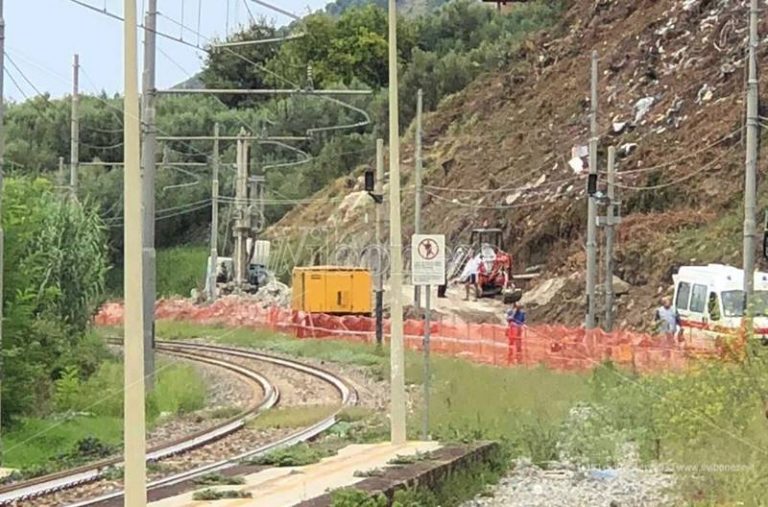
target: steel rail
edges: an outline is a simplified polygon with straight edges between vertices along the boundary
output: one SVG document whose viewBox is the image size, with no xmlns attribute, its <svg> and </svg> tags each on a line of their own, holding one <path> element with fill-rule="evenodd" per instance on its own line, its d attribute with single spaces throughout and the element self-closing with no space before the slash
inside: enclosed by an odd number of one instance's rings
<svg viewBox="0 0 768 507">
<path fill-rule="evenodd" d="M 295 361 L 253 351 L 213 345 L 182 342 L 158 341 L 158 350 L 175 356 L 216 365 L 247 375 L 258 382 L 264 391 L 264 399 L 254 408 L 212 429 L 203 431 L 150 451 L 147 456 L 147 461 L 155 461 L 200 447 L 217 440 L 242 428 L 247 420 L 276 405 L 279 399 L 279 391 L 265 378 L 257 373 L 237 365 L 202 355 L 206 353 L 232 356 L 264 362 L 299 371 L 328 383 L 338 391 L 342 403 L 334 413 L 322 420 L 276 441 L 233 457 L 154 481 L 148 484 L 148 490 L 154 490 L 186 481 L 235 466 L 242 460 L 262 455 L 277 449 L 312 439 L 336 424 L 339 413 L 345 408 L 357 404 L 358 398 L 356 390 L 341 378 L 323 369 Z M 108 470 L 121 465 L 123 459 L 120 457 L 49 475 L 0 488 L 0 505 L 7 505 L 68 489 L 97 480 Z M 123 491 L 118 491 L 77 503 L 73 507 L 94 505 L 122 497 Z"/>
<path fill-rule="evenodd" d="M 334 425 L 340 412 L 346 407 L 356 405 L 358 401 L 357 391 L 343 379 L 323 369 L 298 362 L 253 351 L 212 345 L 162 341 L 158 340 L 158 346 L 186 349 L 201 350 L 215 353 L 226 354 L 270 363 L 303 372 L 330 383 L 340 394 L 342 402 L 338 410 L 324 419 L 310 426 L 293 433 L 277 441 L 266 444 L 258 448 L 218 462 L 206 465 L 151 482 L 147 486 L 149 491 L 171 486 L 233 467 L 243 460 L 260 456 L 281 448 L 307 441 L 319 435 Z M 70 505 L 70 507 L 90 507 L 122 497 L 122 490 Z"/>
<path fill-rule="evenodd" d="M 220 439 L 239 430 L 258 413 L 272 408 L 278 403 L 280 396 L 278 389 L 274 386 L 262 375 L 244 367 L 221 360 L 210 358 L 196 352 L 159 349 L 168 354 L 230 370 L 248 379 L 261 388 L 264 394 L 262 400 L 248 407 L 241 413 L 216 426 L 152 448 L 147 455 L 147 462 L 156 461 L 194 449 Z M 121 466 L 122 456 L 99 461 L 91 464 L 0 487 L 0 505 L 7 505 L 78 486 L 99 479 L 109 469 Z"/>
</svg>

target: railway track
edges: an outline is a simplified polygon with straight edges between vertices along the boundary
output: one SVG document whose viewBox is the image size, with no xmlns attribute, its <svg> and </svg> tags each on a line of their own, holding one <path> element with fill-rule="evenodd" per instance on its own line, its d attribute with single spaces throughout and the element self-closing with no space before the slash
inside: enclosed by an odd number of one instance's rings
<svg viewBox="0 0 768 507">
<path fill-rule="evenodd" d="M 155 462 L 211 444 L 244 428 L 247 422 L 262 412 L 276 406 L 280 399 L 280 391 L 266 377 L 251 369 L 217 356 L 262 362 L 299 372 L 312 377 L 333 387 L 340 399 L 339 408 L 326 418 L 308 427 L 296 431 L 279 439 L 227 458 L 152 481 L 148 485 L 149 491 L 174 485 L 234 466 L 243 460 L 265 454 L 279 448 L 311 439 L 334 425 L 339 412 L 347 406 L 357 404 L 357 392 L 345 380 L 325 370 L 295 361 L 248 350 L 197 343 L 157 341 L 158 352 L 227 369 L 246 379 L 265 394 L 260 401 L 249 406 L 238 415 L 211 428 L 149 450 L 147 454 L 147 462 Z M 12 505 L 84 485 L 98 480 L 114 468 L 122 466 L 122 457 L 116 457 L 76 468 L 5 486 L 0 487 L 0 505 Z M 119 490 L 70 505 L 91 506 L 119 498 L 123 495 Z"/>
</svg>

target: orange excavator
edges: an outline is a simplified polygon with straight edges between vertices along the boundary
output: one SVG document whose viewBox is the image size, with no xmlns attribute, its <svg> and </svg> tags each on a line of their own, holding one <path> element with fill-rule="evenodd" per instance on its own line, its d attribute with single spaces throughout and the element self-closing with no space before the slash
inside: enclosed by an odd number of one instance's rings
<svg viewBox="0 0 768 507">
<path fill-rule="evenodd" d="M 479 290 L 478 297 L 495 297 L 501 294 L 505 304 L 511 304 L 520 300 L 523 292 L 512 284 L 512 256 L 503 249 L 502 238 L 502 230 L 494 228 L 475 229 L 471 232 L 469 245 L 458 248 L 449 264 L 449 279 L 456 280 L 465 280 L 469 274 L 465 272 L 470 259 L 479 257 L 482 264 L 481 268 L 478 272 L 478 284 Z"/>
</svg>

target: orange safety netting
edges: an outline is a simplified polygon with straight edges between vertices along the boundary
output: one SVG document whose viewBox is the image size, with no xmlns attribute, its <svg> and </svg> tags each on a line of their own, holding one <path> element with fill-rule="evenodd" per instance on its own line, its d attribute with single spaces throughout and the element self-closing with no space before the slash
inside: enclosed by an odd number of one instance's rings
<svg viewBox="0 0 768 507">
<path fill-rule="evenodd" d="M 510 331 L 506 325 L 468 323 L 455 318 L 444 318 L 431 323 L 431 352 L 466 359 L 475 362 L 500 366 L 515 365 L 542 365 L 561 370 L 587 370 L 607 360 L 644 372 L 686 368 L 692 358 L 715 356 L 717 352 L 714 343 L 689 340 L 680 345 L 667 345 L 664 338 L 625 330 L 608 333 L 598 330 L 589 333 L 583 328 L 539 324 Z M 299 338 L 329 338 L 371 343 L 375 341 L 375 319 L 361 316 L 338 316 L 298 312 L 274 306 L 266 307 L 259 303 L 234 297 L 225 297 L 208 306 L 196 305 L 186 300 L 160 300 L 156 306 L 156 318 L 161 319 L 240 327 L 265 328 L 293 335 Z M 405 320 L 404 325 L 404 341 L 407 349 L 422 350 L 425 322 L 418 320 Z M 120 325 L 123 318 L 123 304 L 114 302 L 105 304 L 94 319 L 96 325 Z M 389 321 L 384 321 L 385 341 L 389 334 Z"/>
</svg>

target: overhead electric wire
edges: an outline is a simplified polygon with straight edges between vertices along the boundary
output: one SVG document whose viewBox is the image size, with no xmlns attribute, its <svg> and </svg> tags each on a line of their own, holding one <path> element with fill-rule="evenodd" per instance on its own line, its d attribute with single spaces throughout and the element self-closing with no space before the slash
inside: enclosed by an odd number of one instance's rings
<svg viewBox="0 0 768 507">
<path fill-rule="evenodd" d="M 730 139 L 736 134 L 743 130 L 741 127 L 709 144 L 686 155 L 676 158 L 671 161 L 662 163 L 654 166 L 623 171 L 619 171 L 615 174 L 618 177 L 635 174 L 654 171 L 679 164 L 682 161 L 690 159 L 702 154 Z M 601 171 L 603 175 L 608 173 Z"/>
<path fill-rule="evenodd" d="M 570 196 L 570 192 L 566 192 L 552 195 L 550 195 L 551 199 L 545 199 L 537 201 L 518 204 L 507 205 L 503 204 L 495 205 L 487 205 L 463 203 L 454 199 L 450 199 L 428 191 L 424 193 L 438 200 L 450 203 L 452 205 L 468 208 L 477 209 L 496 210 L 525 208 L 540 205 L 551 204 L 552 200 Z"/>
<path fill-rule="evenodd" d="M 371 119 L 368 113 L 365 111 L 333 97 L 325 96 L 319 96 L 322 98 L 352 111 L 363 116 L 364 120 L 351 124 L 338 126 L 328 127 L 311 128 L 306 131 L 308 135 L 319 132 L 335 130 L 342 130 L 365 127 L 371 123 Z M 264 66 L 225 46 L 220 46 L 220 48 L 237 58 L 249 64 L 298 90 L 300 85 L 280 75 Z M 181 26 L 190 31 L 195 32 L 190 28 L 185 26 L 178 21 L 165 15 L 158 11 L 158 16 L 161 16 L 171 22 Z M 212 39 L 198 32 L 197 34 L 210 43 Z"/>
<path fill-rule="evenodd" d="M 614 184 L 618 188 L 628 190 L 644 191 L 653 190 L 657 190 L 677 185 L 686 181 L 708 170 L 727 155 L 730 150 L 727 150 L 719 156 L 703 166 L 697 170 L 671 182 L 663 183 L 655 185 L 645 186 L 634 186 L 617 183 Z"/>
<path fill-rule="evenodd" d="M 156 48 L 161 55 L 163 56 L 185 74 L 191 77 L 193 75 L 159 46 L 158 45 Z"/>
<path fill-rule="evenodd" d="M 302 18 L 295 14 L 280 8 L 267 2 L 260 0 L 249 0 L 252 2 L 267 8 L 284 15 L 293 19 L 294 20 L 299 20 Z"/>
<path fill-rule="evenodd" d="M 21 87 L 14 77 L 9 71 L 8 67 L 6 66 L 5 65 L 4 69 L 9 78 L 15 86 L 20 93 L 24 96 L 25 100 L 29 100 L 29 96 L 26 93 Z"/>
<path fill-rule="evenodd" d="M 247 2 L 247 0 L 242 0 L 250 19 L 253 25 L 257 25 L 256 19 L 253 14 Z"/>
<path fill-rule="evenodd" d="M 94 145 L 85 142 L 81 140 L 80 145 L 93 149 L 102 150 L 111 150 L 119 148 L 125 145 L 123 141 L 119 142 L 115 144 L 106 146 Z"/>
<path fill-rule="evenodd" d="M 80 0 L 66 0 L 76 4 L 119 21 L 124 21 L 123 17 L 108 11 L 107 9 L 101 9 Z M 204 52 L 206 51 L 206 49 L 197 45 L 155 29 L 153 32 L 159 36 L 179 43 Z M 137 28 L 147 29 L 142 22 L 141 24 L 137 24 Z M 160 14 L 158 10 L 158 15 Z"/>
<path fill-rule="evenodd" d="M 26 75 L 23 70 L 19 67 L 8 52 L 6 50 L 5 55 L 11 64 L 21 76 L 24 80 L 35 92 L 39 96 L 44 95 L 40 91 L 35 85 Z"/>
</svg>

